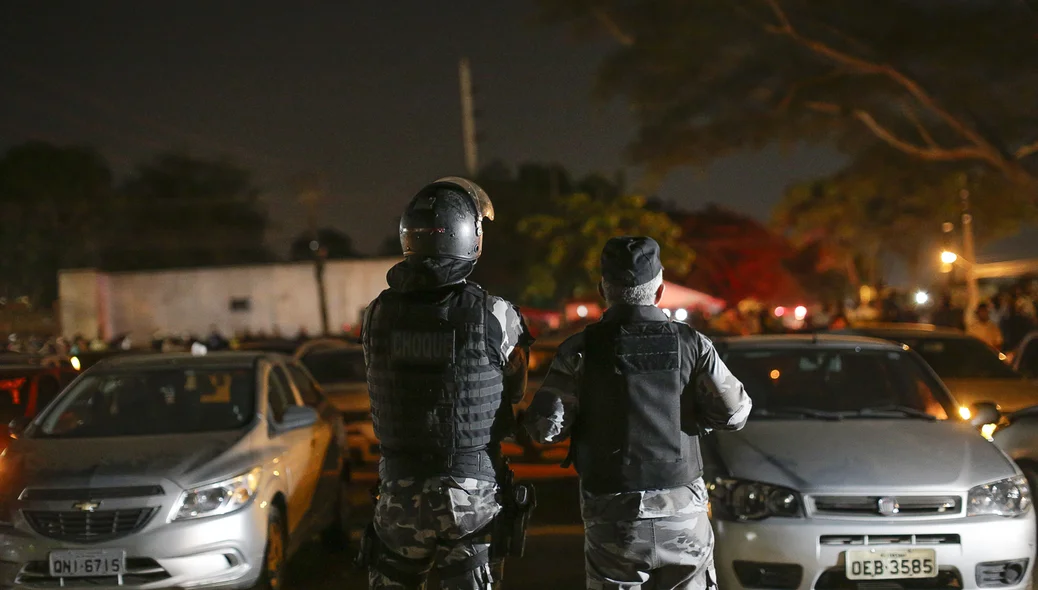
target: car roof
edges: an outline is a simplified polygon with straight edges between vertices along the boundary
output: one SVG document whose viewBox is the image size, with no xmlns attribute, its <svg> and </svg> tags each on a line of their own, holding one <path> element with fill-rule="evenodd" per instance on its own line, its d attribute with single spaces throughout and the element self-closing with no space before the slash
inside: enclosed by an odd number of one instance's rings
<svg viewBox="0 0 1038 590">
<path fill-rule="evenodd" d="M 751 349 L 816 347 L 833 349 L 848 348 L 866 348 L 878 350 L 902 350 L 902 346 L 886 340 L 862 336 L 835 334 L 793 334 L 791 335 L 760 335 L 736 337 L 716 340 L 720 346 L 729 349 Z"/>
<path fill-rule="evenodd" d="M 924 324 L 878 324 L 876 325 L 865 325 L 852 327 L 830 332 L 832 334 L 844 334 L 849 335 L 856 334 L 872 336 L 888 339 L 911 338 L 925 339 L 948 338 L 965 339 L 971 336 L 957 329 L 941 327 Z"/>
<path fill-rule="evenodd" d="M 96 367 L 101 368 L 140 368 L 144 369 L 180 366 L 213 367 L 211 366 L 252 368 L 259 360 L 279 358 L 284 361 L 292 360 L 287 357 L 279 354 L 260 351 L 220 351 L 208 353 L 204 355 L 194 355 L 190 353 L 136 354 L 130 353 L 102 360 Z"/>
</svg>

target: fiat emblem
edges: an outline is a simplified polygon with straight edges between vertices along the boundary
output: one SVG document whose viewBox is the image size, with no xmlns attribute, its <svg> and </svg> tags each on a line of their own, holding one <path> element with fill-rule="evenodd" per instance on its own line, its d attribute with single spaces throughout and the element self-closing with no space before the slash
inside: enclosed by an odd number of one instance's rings
<svg viewBox="0 0 1038 590">
<path fill-rule="evenodd" d="M 883 497 L 878 500 L 878 511 L 880 515 L 887 516 L 891 516 L 899 513 L 900 507 L 896 499 L 888 497 Z"/>
</svg>

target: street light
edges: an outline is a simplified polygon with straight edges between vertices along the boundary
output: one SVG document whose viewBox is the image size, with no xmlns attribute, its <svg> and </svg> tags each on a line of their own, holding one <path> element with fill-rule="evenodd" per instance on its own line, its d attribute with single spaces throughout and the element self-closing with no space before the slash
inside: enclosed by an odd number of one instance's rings
<svg viewBox="0 0 1038 590">
<path fill-rule="evenodd" d="M 954 264 L 958 259 L 958 255 L 953 252 L 945 250 L 946 251 L 941 252 L 940 259 L 942 263 L 947 264 Z"/>
<path fill-rule="evenodd" d="M 925 305 L 929 300 L 929 295 L 924 291 L 919 290 L 915 293 L 914 297 L 916 305 Z"/>
</svg>

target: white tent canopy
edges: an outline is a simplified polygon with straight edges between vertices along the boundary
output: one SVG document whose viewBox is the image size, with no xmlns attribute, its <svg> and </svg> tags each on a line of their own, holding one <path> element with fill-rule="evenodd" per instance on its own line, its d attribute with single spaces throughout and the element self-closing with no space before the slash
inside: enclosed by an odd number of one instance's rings
<svg viewBox="0 0 1038 590">
<path fill-rule="evenodd" d="M 694 309 L 698 308 L 713 314 L 719 314 L 726 306 L 725 301 L 686 287 L 665 281 L 665 291 L 658 307 L 668 309 Z"/>
</svg>

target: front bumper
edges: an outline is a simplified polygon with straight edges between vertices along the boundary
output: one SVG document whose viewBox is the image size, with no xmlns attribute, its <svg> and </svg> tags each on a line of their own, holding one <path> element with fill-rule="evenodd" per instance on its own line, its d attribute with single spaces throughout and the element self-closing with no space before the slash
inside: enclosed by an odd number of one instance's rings
<svg viewBox="0 0 1038 590">
<path fill-rule="evenodd" d="M 229 589 L 248 588 L 256 582 L 262 569 L 268 518 L 267 502 L 254 501 L 240 511 L 224 516 L 170 523 L 166 522 L 166 513 L 159 513 L 139 532 L 118 539 L 86 545 L 65 542 L 43 537 L 31 529 L 23 516 L 17 515 L 14 528 L 0 529 L 0 589 L 73 588 L 139 588 L 143 590 L 172 588 Z M 51 551 L 67 549 L 125 549 L 127 572 L 122 578 L 54 578 L 49 575 L 48 556 Z"/>
<path fill-rule="evenodd" d="M 1000 590 L 1029 590 L 1034 567 L 1036 544 L 1035 516 L 1032 510 L 1020 518 L 980 517 L 892 522 L 885 520 L 770 519 L 751 523 L 714 521 L 716 539 L 715 564 L 721 588 L 781 588 L 785 590 L 840 590 L 871 585 L 890 587 L 940 589 L 957 587 L 966 590 L 978 589 L 977 564 L 1027 559 L 1027 570 L 1017 583 L 982 587 Z M 846 551 L 873 548 L 879 549 L 930 548 L 935 550 L 940 577 L 935 579 L 911 581 L 888 580 L 859 583 L 847 580 L 844 573 Z M 747 570 L 762 571 L 769 570 L 770 580 L 762 575 L 754 583 Z M 743 581 L 737 574 L 734 561 L 768 565 L 742 565 Z"/>
</svg>

